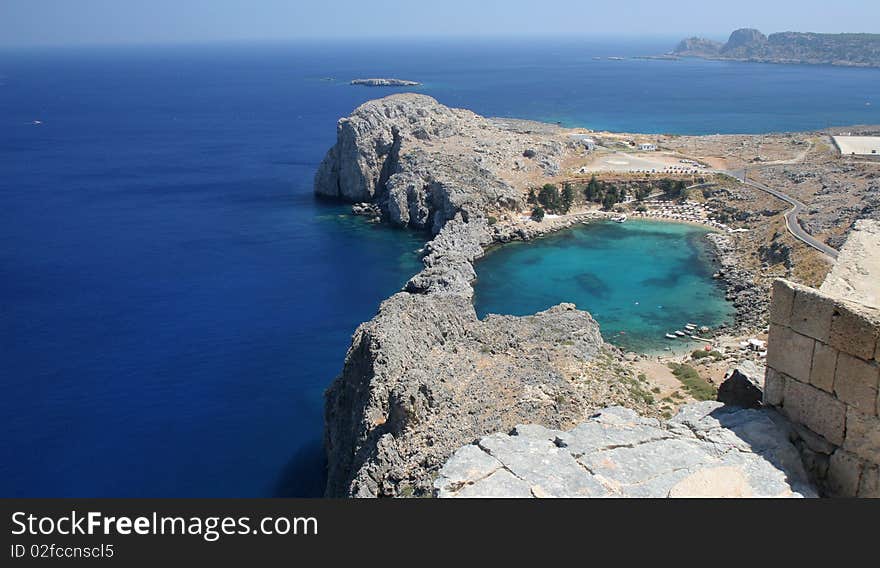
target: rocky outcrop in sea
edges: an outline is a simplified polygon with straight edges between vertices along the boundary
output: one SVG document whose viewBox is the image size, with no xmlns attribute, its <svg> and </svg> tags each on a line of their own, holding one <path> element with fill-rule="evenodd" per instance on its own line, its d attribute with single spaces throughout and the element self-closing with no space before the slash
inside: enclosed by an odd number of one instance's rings
<svg viewBox="0 0 880 568">
<path fill-rule="evenodd" d="M 422 84 L 416 81 L 389 78 L 369 78 L 365 79 L 355 79 L 351 81 L 350 85 L 355 85 L 375 87 L 389 87 L 412 86 L 418 86 Z"/>
</svg>

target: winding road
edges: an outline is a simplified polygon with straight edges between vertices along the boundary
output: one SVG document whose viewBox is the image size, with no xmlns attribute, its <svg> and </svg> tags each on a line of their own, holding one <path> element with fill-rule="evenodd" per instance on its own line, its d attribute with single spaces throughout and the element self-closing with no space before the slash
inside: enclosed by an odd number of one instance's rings
<svg viewBox="0 0 880 568">
<path fill-rule="evenodd" d="M 723 171 L 719 172 L 735 178 L 742 183 L 763 191 L 787 203 L 793 207 L 784 214 L 787 231 L 798 240 L 832 258 L 837 259 L 839 251 L 812 236 L 804 230 L 797 217 L 806 207 L 802 202 L 784 193 L 759 182 L 748 179 L 746 170 Z"/>
</svg>

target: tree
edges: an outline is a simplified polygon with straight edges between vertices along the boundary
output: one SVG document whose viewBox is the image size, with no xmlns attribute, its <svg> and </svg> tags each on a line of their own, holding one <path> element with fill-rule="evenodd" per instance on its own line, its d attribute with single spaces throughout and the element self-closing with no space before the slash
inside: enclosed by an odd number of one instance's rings
<svg viewBox="0 0 880 568">
<path fill-rule="evenodd" d="M 600 187 L 595 175 L 593 175 L 590 180 L 586 188 L 585 192 L 585 196 L 588 202 L 594 202 L 599 200 Z"/>
<path fill-rule="evenodd" d="M 548 183 L 543 186 L 538 194 L 538 202 L 547 210 L 553 212 L 557 211 L 560 207 L 561 203 L 558 189 L 555 185 Z"/>
<path fill-rule="evenodd" d="M 679 200 L 683 202 L 687 200 L 688 196 L 687 183 L 681 180 L 675 183 L 675 192 L 676 196 Z"/>
<path fill-rule="evenodd" d="M 572 206 L 574 201 L 575 195 L 574 189 L 572 188 L 571 184 L 566 183 L 563 188 L 561 200 L 561 207 L 563 213 L 568 213 Z"/>
<path fill-rule="evenodd" d="M 538 206 L 533 209 L 531 216 L 532 220 L 541 223 L 545 215 L 545 210 L 540 206 Z"/>
<path fill-rule="evenodd" d="M 537 203 L 537 199 L 534 188 L 530 188 L 528 193 L 527 202 L 530 204 L 535 204 Z"/>
<path fill-rule="evenodd" d="M 617 199 L 616 194 L 609 192 L 603 197 L 602 204 L 603 210 L 611 210 L 616 203 L 617 203 Z"/>
</svg>

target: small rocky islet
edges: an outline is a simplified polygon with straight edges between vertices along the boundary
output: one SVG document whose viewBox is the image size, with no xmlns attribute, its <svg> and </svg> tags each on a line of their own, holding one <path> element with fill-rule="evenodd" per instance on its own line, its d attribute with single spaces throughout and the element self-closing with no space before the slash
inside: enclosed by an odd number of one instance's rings
<svg viewBox="0 0 880 568">
<path fill-rule="evenodd" d="M 374 87 L 409 87 L 420 86 L 421 82 L 391 78 L 365 78 L 363 79 L 355 79 L 350 82 L 351 85 Z"/>
</svg>

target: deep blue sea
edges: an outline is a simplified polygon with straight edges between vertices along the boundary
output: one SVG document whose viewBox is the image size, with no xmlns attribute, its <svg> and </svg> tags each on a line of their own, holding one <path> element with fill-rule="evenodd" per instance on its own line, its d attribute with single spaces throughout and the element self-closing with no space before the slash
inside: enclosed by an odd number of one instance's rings
<svg viewBox="0 0 880 568">
<path fill-rule="evenodd" d="M 321 490 L 321 393 L 340 369 L 353 329 L 418 269 L 423 235 L 374 226 L 346 215 L 347 207 L 316 202 L 311 195 L 313 172 L 335 136 L 335 121 L 365 100 L 393 92 L 347 85 L 356 76 L 393 76 L 425 82 L 418 91 L 486 115 L 521 117 L 603 129 L 683 133 L 750 132 L 806 129 L 857 123 L 878 123 L 880 70 L 762 65 L 697 61 L 593 60 L 666 51 L 675 40 L 623 44 L 544 39 L 526 41 L 238 45 L 21 50 L 0 52 L 0 393 L 0 496 L 237 496 L 318 495 Z"/>
</svg>

